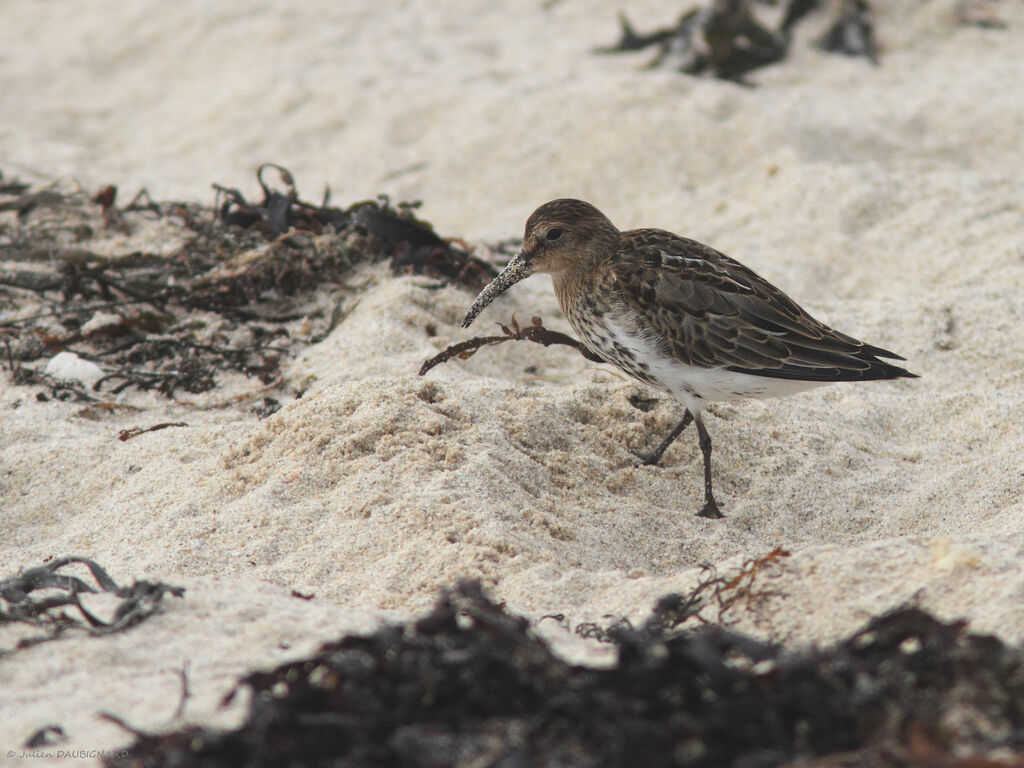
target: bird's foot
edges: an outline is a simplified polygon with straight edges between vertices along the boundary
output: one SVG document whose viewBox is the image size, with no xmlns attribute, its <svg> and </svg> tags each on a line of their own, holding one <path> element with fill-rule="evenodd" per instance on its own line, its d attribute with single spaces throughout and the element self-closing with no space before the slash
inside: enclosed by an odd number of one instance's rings
<svg viewBox="0 0 1024 768">
<path fill-rule="evenodd" d="M 689 423 L 695 419 L 693 415 L 688 409 L 683 417 L 666 438 L 653 449 L 647 452 L 638 452 L 630 449 L 632 453 L 640 459 L 640 463 L 636 464 L 635 467 L 655 465 L 659 463 L 663 455 L 670 445 L 674 442 Z"/>
<path fill-rule="evenodd" d="M 633 467 L 650 466 L 657 465 L 660 461 L 665 451 L 659 447 L 649 451 L 644 452 L 628 449 L 638 460 Z"/>
<path fill-rule="evenodd" d="M 719 508 L 717 503 L 713 497 L 710 497 L 705 500 L 705 503 L 696 516 L 707 519 L 722 519 L 724 516 Z"/>
</svg>

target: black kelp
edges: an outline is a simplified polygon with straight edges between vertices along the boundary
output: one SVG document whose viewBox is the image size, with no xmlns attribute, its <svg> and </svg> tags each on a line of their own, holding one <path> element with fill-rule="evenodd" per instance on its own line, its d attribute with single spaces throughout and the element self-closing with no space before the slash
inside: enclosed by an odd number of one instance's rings
<svg viewBox="0 0 1024 768">
<path fill-rule="evenodd" d="M 685 598 L 663 599 L 653 619 L 637 630 L 621 623 L 611 635 L 620 652 L 612 668 L 575 667 L 554 655 L 523 618 L 510 614 L 486 596 L 475 581 L 444 590 L 432 612 L 418 620 L 327 644 L 313 657 L 247 676 L 240 684 L 253 692 L 249 719 L 235 732 L 192 727 L 166 734 L 139 733 L 124 758 L 108 759 L 107 766 L 460 766 L 737 766 L 988 766 L 1018 766 L 1024 749 L 1024 652 L 992 637 L 967 633 L 964 622 L 945 623 L 916 608 L 902 608 L 870 621 L 862 630 L 824 650 L 796 651 L 740 635 L 718 625 L 687 629 L 674 620 Z"/>
</svg>

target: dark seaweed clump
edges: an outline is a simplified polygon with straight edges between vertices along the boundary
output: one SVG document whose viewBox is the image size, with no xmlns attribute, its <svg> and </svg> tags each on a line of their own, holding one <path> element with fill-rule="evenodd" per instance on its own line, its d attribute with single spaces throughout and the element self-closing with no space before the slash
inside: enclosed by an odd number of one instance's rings
<svg viewBox="0 0 1024 768">
<path fill-rule="evenodd" d="M 281 384 L 280 362 L 304 345 L 320 341 L 341 322 L 356 300 L 345 279 L 357 263 L 388 260 L 395 273 L 416 273 L 476 292 L 497 274 L 492 266 L 437 234 L 414 214 L 415 204 L 393 204 L 385 197 L 340 208 L 330 205 L 329 191 L 319 205 L 303 201 L 288 170 L 266 163 L 257 173 L 264 199 L 251 203 L 238 190 L 217 185 L 214 205 L 153 202 L 144 190 L 122 208 L 117 205 L 117 187 L 107 186 L 93 196 L 62 183 L 38 189 L 0 177 L 0 356 L 15 383 L 43 386 L 36 397 L 90 401 L 131 388 L 156 390 L 172 397 L 179 390 L 196 394 L 213 389 L 221 372 L 235 371 L 271 387 Z M 105 375 L 91 387 L 50 377 L 36 361 L 66 350 L 99 365 Z M 159 225 L 181 237 L 181 245 L 169 254 L 125 249 L 111 253 L 111 235 L 131 236 Z M 269 169 L 279 172 L 279 190 L 263 179 Z"/>
<path fill-rule="evenodd" d="M 160 610 L 164 595 L 182 597 L 185 589 L 160 582 L 137 581 L 130 585 L 119 586 L 99 563 L 85 557 L 67 556 L 39 566 L 26 569 L 0 580 L 0 627 L 23 630 L 13 647 L 0 647 L 0 656 L 55 639 L 70 630 L 81 630 L 96 635 L 104 635 L 122 631 L 143 621 Z M 81 603 L 81 595 L 107 593 L 119 598 L 112 619 L 104 621 Z M 92 575 L 92 584 L 64 570 L 75 564 L 84 565 Z"/>
<path fill-rule="evenodd" d="M 753 0 L 705 0 L 704 5 L 685 12 L 674 26 L 658 29 L 646 34 L 637 33 L 624 14 L 620 14 L 621 34 L 617 44 L 596 49 L 600 53 L 614 53 L 641 50 L 653 46 L 657 51 L 650 68 L 670 68 L 690 75 L 709 74 L 718 78 L 742 82 L 747 74 L 757 69 L 783 60 L 789 52 L 795 26 L 824 4 L 821 0 L 789 0 L 783 4 L 777 20 L 774 24 L 755 11 Z M 867 0 L 837 0 L 834 4 L 834 16 L 816 45 L 827 51 L 868 58 L 874 64 L 878 64 L 878 50 L 875 42 L 873 14 Z"/>
<path fill-rule="evenodd" d="M 443 592 L 433 611 L 419 620 L 325 645 L 315 657 L 249 676 L 241 682 L 254 692 L 249 718 L 239 730 L 226 732 L 194 728 L 166 734 L 139 733 L 124 757 L 107 759 L 107 766 L 443 766 L 513 768 L 532 766 L 693 766 L 751 768 L 774 766 L 1018 766 L 1024 751 L 1024 650 L 1005 647 L 997 638 L 967 633 L 963 622 L 944 623 L 916 608 L 900 609 L 876 619 L 849 638 L 823 651 L 794 652 L 714 626 L 681 631 L 673 618 L 681 600 L 662 600 L 651 621 L 638 630 L 620 624 L 613 633 L 620 659 L 610 668 L 575 667 L 557 658 L 531 630 L 528 620 L 509 614 L 485 596 L 478 583 L 466 582 Z"/>
</svg>

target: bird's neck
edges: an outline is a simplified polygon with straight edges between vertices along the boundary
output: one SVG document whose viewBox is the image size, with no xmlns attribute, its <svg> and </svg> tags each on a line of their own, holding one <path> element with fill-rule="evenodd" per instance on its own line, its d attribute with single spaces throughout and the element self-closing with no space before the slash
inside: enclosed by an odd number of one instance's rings
<svg viewBox="0 0 1024 768">
<path fill-rule="evenodd" d="M 571 312 L 570 308 L 579 297 L 587 295 L 593 282 L 596 264 L 576 264 L 551 274 L 555 293 L 563 312 L 568 316 Z"/>
</svg>

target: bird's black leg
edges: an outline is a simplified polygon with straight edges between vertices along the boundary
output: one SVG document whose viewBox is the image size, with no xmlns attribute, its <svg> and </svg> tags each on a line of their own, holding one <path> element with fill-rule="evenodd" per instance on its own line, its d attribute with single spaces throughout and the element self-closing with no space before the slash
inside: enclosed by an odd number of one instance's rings
<svg viewBox="0 0 1024 768">
<path fill-rule="evenodd" d="M 703 454 L 704 466 L 705 502 L 703 507 L 696 515 L 700 517 L 712 519 L 719 519 L 723 516 L 713 495 L 711 473 L 711 454 L 712 448 L 711 439 L 700 416 L 695 416 L 695 421 L 699 436 L 699 444 Z"/>
<path fill-rule="evenodd" d="M 674 442 L 689 423 L 695 419 L 693 415 L 688 409 L 681 420 L 667 437 L 656 447 L 652 450 L 644 453 L 638 452 L 633 452 L 641 461 L 635 466 L 647 466 L 654 465 L 658 463 L 669 446 Z"/>
</svg>

